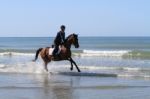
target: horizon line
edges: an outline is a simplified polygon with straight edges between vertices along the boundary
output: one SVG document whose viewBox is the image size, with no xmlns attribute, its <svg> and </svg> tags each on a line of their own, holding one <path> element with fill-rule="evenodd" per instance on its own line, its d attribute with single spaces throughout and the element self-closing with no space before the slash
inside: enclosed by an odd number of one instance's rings
<svg viewBox="0 0 150 99">
<path fill-rule="evenodd" d="M 78 36 L 81 37 L 150 37 L 150 36 Z M 38 37 L 36 38 L 40 37 L 38 38 L 43 37 L 56 37 L 54 36 L 0 36 L 2 39 L 4 37 L 5 38 L 9 37 L 7 38 L 11 37 L 9 38 L 14 37 L 23 37 L 21 38 L 26 37 L 32 37 L 30 38 L 34 37 Z M 66 37 L 67 37 L 67 36 L 66 35 Z"/>
</svg>

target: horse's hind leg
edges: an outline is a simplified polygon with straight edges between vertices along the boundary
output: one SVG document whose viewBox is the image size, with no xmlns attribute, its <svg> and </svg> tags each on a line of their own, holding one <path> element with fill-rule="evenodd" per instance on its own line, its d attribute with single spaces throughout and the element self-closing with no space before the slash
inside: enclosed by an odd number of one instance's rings
<svg viewBox="0 0 150 99">
<path fill-rule="evenodd" d="M 48 72 L 47 64 L 49 63 L 45 62 L 44 61 L 45 70 Z"/>
</svg>

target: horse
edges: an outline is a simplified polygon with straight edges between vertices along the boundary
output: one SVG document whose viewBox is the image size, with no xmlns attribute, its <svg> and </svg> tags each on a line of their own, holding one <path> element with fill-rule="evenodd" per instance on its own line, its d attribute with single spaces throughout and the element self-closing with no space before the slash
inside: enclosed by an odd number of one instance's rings
<svg viewBox="0 0 150 99">
<path fill-rule="evenodd" d="M 65 41 L 63 45 L 61 45 L 61 49 L 59 53 L 59 56 L 58 57 L 54 57 L 54 56 L 49 54 L 49 49 L 52 49 L 52 47 L 40 48 L 36 51 L 35 59 L 33 60 L 34 62 L 38 59 L 39 53 L 41 57 L 44 62 L 45 69 L 48 73 L 48 69 L 47 66 L 49 62 L 54 61 L 61 61 L 66 60 L 70 62 L 71 63 L 71 67 L 70 69 L 72 72 L 73 68 L 73 64 L 75 65 L 78 72 L 81 72 L 75 61 L 72 59 L 71 54 L 71 45 L 74 45 L 75 48 L 79 48 L 78 37 L 78 35 L 74 33 L 70 35 L 65 39 Z"/>
</svg>

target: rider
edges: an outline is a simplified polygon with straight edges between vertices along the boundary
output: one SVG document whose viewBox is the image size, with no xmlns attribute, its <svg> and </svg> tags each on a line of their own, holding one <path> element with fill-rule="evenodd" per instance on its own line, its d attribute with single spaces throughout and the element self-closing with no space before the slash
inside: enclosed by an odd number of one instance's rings
<svg viewBox="0 0 150 99">
<path fill-rule="evenodd" d="M 53 56 L 58 56 L 59 55 L 58 51 L 59 49 L 59 45 L 63 45 L 65 41 L 65 26 L 63 25 L 61 25 L 60 28 L 61 29 L 57 34 L 54 40 L 54 45 L 55 47 L 53 52 Z"/>
</svg>

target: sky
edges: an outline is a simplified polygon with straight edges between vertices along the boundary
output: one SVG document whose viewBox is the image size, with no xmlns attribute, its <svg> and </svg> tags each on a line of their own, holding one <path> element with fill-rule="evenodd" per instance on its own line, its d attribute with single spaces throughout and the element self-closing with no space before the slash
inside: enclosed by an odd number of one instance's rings
<svg viewBox="0 0 150 99">
<path fill-rule="evenodd" d="M 52 37 L 56 36 L 56 34 L 60 29 L 60 25 L 66 25 L 66 35 L 73 33 L 79 34 L 79 36 L 150 36 L 150 0 L 0 0 L 0 37 Z"/>
</svg>

